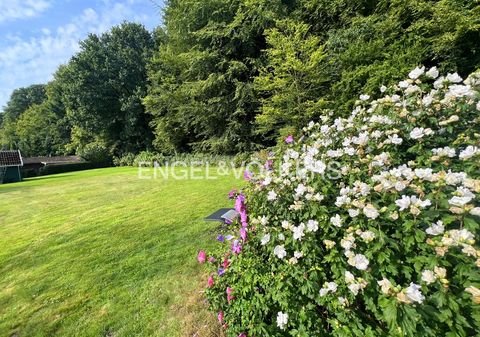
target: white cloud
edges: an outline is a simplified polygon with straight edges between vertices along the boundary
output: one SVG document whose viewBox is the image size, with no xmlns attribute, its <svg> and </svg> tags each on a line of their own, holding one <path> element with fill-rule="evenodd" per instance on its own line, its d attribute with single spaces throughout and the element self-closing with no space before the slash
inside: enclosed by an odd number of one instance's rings
<svg viewBox="0 0 480 337">
<path fill-rule="evenodd" d="M 51 0 L 0 0 L 0 23 L 13 20 L 24 19 L 34 17 L 40 14 L 46 10 L 51 6 L 52 2 Z"/>
<path fill-rule="evenodd" d="M 79 15 L 73 18 L 68 24 L 55 28 L 50 27 L 39 30 L 36 36 L 26 39 L 19 36 L 11 35 L 6 36 L 7 43 L 0 52 L 0 108 L 5 105 L 13 89 L 36 83 L 45 83 L 52 79 L 53 74 L 60 64 L 67 62 L 75 52 L 79 52 L 79 41 L 87 37 L 88 33 L 100 34 L 108 30 L 113 26 L 126 20 L 135 22 L 148 23 L 159 22 L 159 14 L 152 11 L 151 15 L 137 12 L 131 3 L 136 0 L 127 0 L 122 3 L 105 0 L 103 7 L 99 9 L 87 8 Z"/>
</svg>

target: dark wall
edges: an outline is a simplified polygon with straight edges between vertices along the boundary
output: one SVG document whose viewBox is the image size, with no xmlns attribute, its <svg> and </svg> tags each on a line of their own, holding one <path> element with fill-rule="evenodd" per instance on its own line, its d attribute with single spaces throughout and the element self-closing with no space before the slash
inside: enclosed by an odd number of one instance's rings
<svg viewBox="0 0 480 337">
<path fill-rule="evenodd" d="M 7 167 L 7 168 L 3 181 L 3 183 L 7 183 L 20 182 L 22 179 L 20 171 L 18 167 Z"/>
</svg>

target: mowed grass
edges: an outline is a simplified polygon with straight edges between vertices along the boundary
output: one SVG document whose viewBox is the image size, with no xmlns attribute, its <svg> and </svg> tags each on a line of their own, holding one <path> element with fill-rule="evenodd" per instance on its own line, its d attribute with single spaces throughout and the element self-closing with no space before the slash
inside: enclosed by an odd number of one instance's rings
<svg viewBox="0 0 480 337">
<path fill-rule="evenodd" d="M 221 176 L 214 180 L 181 180 L 167 179 L 145 180 L 138 178 L 137 168 L 111 168 L 41 177 L 14 184 L 0 185 L 0 336 L 109 336 L 191 336 L 196 333 L 200 336 L 217 336 L 218 329 L 211 315 L 207 313 L 201 292 L 204 286 L 203 268 L 195 261 L 198 249 L 213 246 L 217 224 L 204 222 L 202 218 L 218 208 L 231 206 L 225 195 L 230 189 L 242 185 L 233 175 Z"/>
</svg>

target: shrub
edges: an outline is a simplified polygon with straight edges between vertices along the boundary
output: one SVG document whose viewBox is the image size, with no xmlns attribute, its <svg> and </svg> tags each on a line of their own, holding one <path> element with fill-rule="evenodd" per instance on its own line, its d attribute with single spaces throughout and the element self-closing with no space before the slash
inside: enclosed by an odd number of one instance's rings
<svg viewBox="0 0 480 337">
<path fill-rule="evenodd" d="M 135 158 L 136 157 L 135 154 L 131 153 L 127 153 L 119 157 L 115 157 L 113 160 L 114 167 L 115 166 L 121 166 L 119 167 L 128 166 L 134 166 Z"/>
<path fill-rule="evenodd" d="M 148 151 L 143 151 L 138 154 L 135 158 L 133 162 L 133 166 L 137 167 L 141 165 L 144 166 L 148 165 L 153 167 L 154 164 L 157 163 L 162 166 L 164 162 L 164 156 L 161 154 L 156 153 Z"/>
<path fill-rule="evenodd" d="M 106 145 L 102 142 L 96 141 L 86 145 L 82 149 L 78 154 L 84 159 L 89 162 L 97 164 L 105 165 L 110 165 L 112 162 L 112 156 Z"/>
<path fill-rule="evenodd" d="M 206 292 L 209 303 L 230 336 L 474 336 L 480 331 L 480 250 L 476 242 L 480 226 L 480 73 L 472 74 L 465 82 L 455 73 L 440 78 L 435 67 L 427 71 L 422 67 L 411 72 L 408 79 L 388 89 L 383 87 L 384 97 L 374 100 L 362 94 L 349 118 L 335 118 L 334 113 L 326 114 L 319 123 L 311 122 L 304 130 L 305 136 L 298 140 L 288 138 L 273 158 L 274 169 L 258 173 L 236 200 L 236 209 L 242 214 L 240 232 L 223 233 L 218 251 L 209 253 L 205 257 L 211 271 Z"/>
</svg>

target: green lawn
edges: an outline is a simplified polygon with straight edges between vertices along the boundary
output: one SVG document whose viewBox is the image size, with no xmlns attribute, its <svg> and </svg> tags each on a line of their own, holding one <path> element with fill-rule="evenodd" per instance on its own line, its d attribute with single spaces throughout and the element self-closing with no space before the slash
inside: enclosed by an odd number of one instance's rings
<svg viewBox="0 0 480 337">
<path fill-rule="evenodd" d="M 217 208 L 231 205 L 225 196 L 230 189 L 241 184 L 233 175 L 220 177 L 215 180 L 179 180 L 169 179 L 143 180 L 138 178 L 136 168 L 112 168 L 41 177 L 14 184 L 0 185 L 0 336 L 162 336 L 192 336 L 196 331 L 201 336 L 215 336 L 217 328 L 206 311 L 201 294 L 203 286 L 202 268 L 196 262 L 196 250 L 214 244 L 216 224 L 203 222 L 202 218 Z"/>
</svg>

